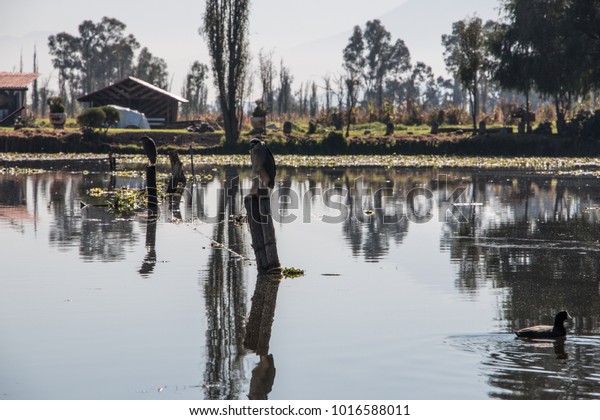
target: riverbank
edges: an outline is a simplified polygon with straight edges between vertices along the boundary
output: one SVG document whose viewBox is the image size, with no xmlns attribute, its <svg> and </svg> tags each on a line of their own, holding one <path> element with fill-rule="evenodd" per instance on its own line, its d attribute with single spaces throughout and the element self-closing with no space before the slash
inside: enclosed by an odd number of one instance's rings
<svg viewBox="0 0 600 420">
<path fill-rule="evenodd" d="M 343 137 L 340 132 L 310 135 L 284 135 L 275 131 L 262 136 L 274 153 L 280 155 L 392 155 L 481 156 L 529 157 L 543 156 L 556 157 L 592 157 L 600 155 L 600 142 L 596 140 L 583 141 L 553 134 L 516 134 L 499 132 L 481 135 L 455 134 L 413 134 L 403 133 L 390 136 L 370 135 Z M 181 153 L 188 153 L 191 147 L 196 155 L 214 155 L 246 154 L 249 150 L 247 144 L 254 136 L 247 134 L 243 135 L 239 144 L 233 148 L 222 146 L 223 133 L 192 133 L 154 130 L 150 131 L 128 130 L 108 133 L 89 141 L 80 131 L 62 130 L 22 129 L 16 131 L 0 130 L 0 152 L 12 153 L 106 153 L 109 149 L 118 154 L 138 154 L 142 152 L 140 137 L 147 135 L 155 140 L 160 154 L 166 154 L 173 149 Z"/>
</svg>

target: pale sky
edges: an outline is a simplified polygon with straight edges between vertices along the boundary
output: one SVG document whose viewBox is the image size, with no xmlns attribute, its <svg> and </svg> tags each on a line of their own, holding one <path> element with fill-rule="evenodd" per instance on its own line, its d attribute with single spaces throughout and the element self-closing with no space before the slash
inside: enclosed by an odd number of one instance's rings
<svg viewBox="0 0 600 420">
<path fill-rule="evenodd" d="M 296 90 L 302 82 L 309 80 L 320 81 L 323 75 L 340 73 L 342 51 L 353 27 L 358 24 L 363 27 L 368 20 L 380 18 L 394 37 L 404 39 L 415 60 L 421 60 L 432 66 L 437 75 L 444 71 L 440 40 L 441 34 L 450 32 L 452 22 L 475 14 L 485 19 L 497 19 L 497 0 L 305 0 L 301 1 L 281 0 L 253 0 L 251 4 L 250 43 L 254 57 L 262 47 L 268 51 L 272 50 L 276 61 L 282 58 L 290 68 L 295 81 L 293 86 Z M 43 78 L 57 78 L 50 65 L 47 49 L 47 35 L 65 31 L 77 36 L 77 26 L 84 20 L 98 21 L 104 16 L 117 18 L 127 25 L 126 33 L 132 33 L 141 45 L 148 47 L 153 55 L 165 59 L 173 82 L 171 92 L 178 94 L 190 64 L 196 59 L 208 64 L 209 60 L 203 39 L 198 33 L 205 4 L 203 0 L 140 1 L 116 0 L 89 1 L 75 0 L 21 0 L 5 2 L 2 8 L 2 24 L 0 28 L 0 71 L 18 71 L 20 55 L 23 51 L 24 71 L 32 71 L 33 44 L 37 45 L 40 69 Z M 411 18 L 422 14 L 421 22 Z"/>
</svg>

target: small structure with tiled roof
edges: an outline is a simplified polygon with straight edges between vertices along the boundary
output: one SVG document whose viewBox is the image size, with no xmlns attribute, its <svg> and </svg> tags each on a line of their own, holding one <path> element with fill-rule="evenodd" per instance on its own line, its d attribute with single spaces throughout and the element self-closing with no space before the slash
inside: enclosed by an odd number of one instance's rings
<svg viewBox="0 0 600 420">
<path fill-rule="evenodd" d="M 26 101 L 28 86 L 40 76 L 36 73 L 0 72 L 0 126 L 7 126 L 13 125 L 16 118 L 20 116 L 26 106 Z"/>
<path fill-rule="evenodd" d="M 151 126 L 164 126 L 177 121 L 178 103 L 188 103 L 186 99 L 170 93 L 149 83 L 134 77 L 129 77 L 111 85 L 91 93 L 78 98 L 79 102 L 87 103 L 94 107 L 109 105 L 116 105 L 128 108 L 144 113 L 150 123 Z"/>
</svg>

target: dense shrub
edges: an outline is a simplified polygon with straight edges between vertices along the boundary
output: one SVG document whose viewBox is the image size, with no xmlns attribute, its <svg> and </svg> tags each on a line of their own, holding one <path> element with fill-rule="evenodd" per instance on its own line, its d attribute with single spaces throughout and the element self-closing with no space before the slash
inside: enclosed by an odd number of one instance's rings
<svg viewBox="0 0 600 420">
<path fill-rule="evenodd" d="M 86 128 L 102 128 L 106 118 L 106 114 L 103 109 L 99 108 L 89 108 L 80 113 L 76 118 L 77 122 L 81 127 Z"/>
<path fill-rule="evenodd" d="M 115 108 L 108 106 L 101 107 L 97 107 L 86 109 L 77 116 L 77 123 L 83 128 L 94 129 L 105 128 L 105 129 L 116 124 L 120 121 L 120 114 Z"/>
<path fill-rule="evenodd" d="M 110 106 L 105 106 L 101 107 L 102 110 L 105 114 L 105 119 L 104 124 L 107 126 L 113 126 L 119 123 L 120 119 L 120 115 L 117 109 L 114 108 Z"/>
</svg>

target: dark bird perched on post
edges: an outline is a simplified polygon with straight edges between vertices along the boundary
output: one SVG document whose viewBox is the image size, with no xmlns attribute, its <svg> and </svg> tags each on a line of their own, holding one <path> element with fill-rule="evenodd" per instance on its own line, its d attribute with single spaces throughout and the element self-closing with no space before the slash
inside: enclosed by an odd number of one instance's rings
<svg viewBox="0 0 600 420">
<path fill-rule="evenodd" d="M 263 141 L 254 138 L 250 143 L 250 149 L 252 168 L 253 173 L 258 177 L 259 181 L 258 186 L 254 185 L 252 189 L 252 193 L 256 193 L 259 188 L 274 188 L 276 172 L 276 165 L 272 153 Z"/>
<path fill-rule="evenodd" d="M 564 325 L 564 321 L 572 318 L 567 311 L 560 311 L 555 317 L 554 326 L 546 325 L 540 325 L 529 327 L 515 331 L 515 333 L 518 337 L 527 338 L 556 338 L 565 337 L 567 333 Z"/>
<path fill-rule="evenodd" d="M 154 140 L 147 136 L 143 136 L 141 139 L 143 143 L 143 148 L 145 153 L 149 160 L 151 165 L 155 165 L 156 164 L 157 152 L 156 145 L 154 141 Z"/>
</svg>

